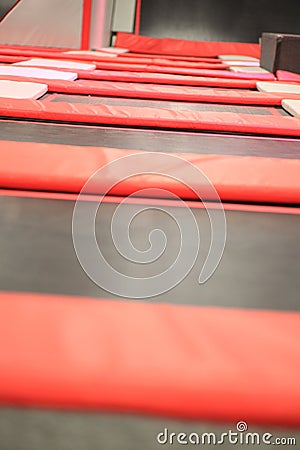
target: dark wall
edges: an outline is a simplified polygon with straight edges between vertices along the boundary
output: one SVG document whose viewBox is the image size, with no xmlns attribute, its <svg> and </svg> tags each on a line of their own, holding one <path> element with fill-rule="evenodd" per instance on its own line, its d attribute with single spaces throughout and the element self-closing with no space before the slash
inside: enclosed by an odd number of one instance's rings
<svg viewBox="0 0 300 450">
<path fill-rule="evenodd" d="M 171 37 L 183 39 L 202 40 L 229 41 L 256 42 L 263 32 L 295 33 L 300 35 L 300 1 L 294 0 L 178 0 L 142 0 L 141 34 L 156 37 Z"/>
<path fill-rule="evenodd" d="M 0 20 L 2 20 L 2 19 L 6 14 L 14 5 L 14 4 L 18 2 L 15 0 L 0 0 Z"/>
</svg>

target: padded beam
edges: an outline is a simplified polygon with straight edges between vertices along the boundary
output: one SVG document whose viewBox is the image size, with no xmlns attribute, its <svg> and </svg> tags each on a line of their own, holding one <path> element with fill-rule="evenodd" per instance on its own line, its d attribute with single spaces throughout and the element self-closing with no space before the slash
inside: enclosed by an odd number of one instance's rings
<svg viewBox="0 0 300 450">
<path fill-rule="evenodd" d="M 43 96 L 47 92 L 48 88 L 47 84 L 43 84 L 28 82 L 20 82 L 5 80 L 0 80 L 0 98 L 4 98 L 27 99 L 37 99 Z"/>
<path fill-rule="evenodd" d="M 221 54 L 233 54 L 250 56 L 258 58 L 260 57 L 260 48 L 258 44 L 254 44 L 218 42 L 207 42 L 183 40 L 167 38 L 153 38 L 144 36 L 134 35 L 127 33 L 122 33 L 118 32 L 116 39 L 115 46 L 129 49 L 131 52 L 138 53 L 154 53 L 168 55 L 186 56 L 205 57 L 215 57 Z"/>
<path fill-rule="evenodd" d="M 35 58 L 28 60 L 24 61 L 15 63 L 16 66 L 35 67 L 55 68 L 60 69 L 70 69 L 75 71 L 88 70 L 96 70 L 96 64 L 90 64 L 77 62 L 49 59 Z"/>
<path fill-rule="evenodd" d="M 155 72 L 156 68 L 153 70 L 151 69 L 146 72 L 131 72 L 112 70 L 97 70 L 90 72 L 86 71 L 78 72 L 78 77 L 84 79 L 104 79 L 105 73 L 111 80 L 122 81 L 121 79 L 113 78 L 118 76 L 123 77 L 123 81 L 130 81 L 130 77 L 140 77 L 142 82 L 145 81 L 147 75 L 149 80 L 158 79 L 172 80 L 176 76 L 178 76 L 176 84 L 191 84 L 188 80 L 194 80 L 196 84 L 195 85 L 201 86 L 201 80 L 208 78 L 214 78 L 216 83 L 216 79 L 225 80 L 258 81 L 274 81 L 275 79 L 274 75 L 270 73 L 238 73 L 222 70 L 215 71 L 215 70 L 195 70 L 192 72 L 198 74 L 191 77 L 187 75 L 181 75 L 183 69 L 178 70 L 176 69 L 168 70 L 168 74 L 164 73 L 165 69 L 163 68 L 157 72 Z M 238 85 L 233 86 L 229 81 L 228 86 L 233 87 L 238 87 Z M 153 75 L 148 75 L 153 71 Z M 179 83 L 181 79 L 184 83 Z M 189 69 L 187 72 L 191 72 Z M 256 83 L 254 83 L 255 87 Z"/>
<path fill-rule="evenodd" d="M 291 115 L 296 116 L 300 116 L 300 100 L 283 100 L 282 103 L 283 108 L 291 114 Z M 299 125 L 300 127 L 300 122 Z"/>
<path fill-rule="evenodd" d="M 27 406 L 127 412 L 212 421 L 237 422 L 241 417 L 248 423 L 300 426 L 299 347 L 300 313 L 200 307 L 190 307 L 134 302 L 26 294 L 2 293 L 0 297 L 0 325 L 1 367 L 0 403 Z"/>
<path fill-rule="evenodd" d="M 262 92 L 269 93 L 280 93 L 295 94 L 299 94 L 300 96 L 300 85 L 293 84 L 287 83 L 277 83 L 261 82 L 257 82 L 257 89 Z"/>
<path fill-rule="evenodd" d="M 74 146 L 29 142 L 0 141 L 0 145 L 7 151 L 0 153 L 0 187 L 7 189 L 18 189 L 36 191 L 79 193 L 86 182 L 96 171 L 108 163 L 128 155 L 144 152 L 120 149 L 87 146 Z M 291 159 L 279 157 L 250 156 L 198 154 L 189 153 L 177 153 L 182 159 L 192 163 L 204 173 L 215 187 L 222 201 L 288 204 L 300 204 L 300 161 L 296 155 Z M 127 196 L 136 190 L 137 185 L 140 189 L 154 188 L 158 187 L 172 192 L 179 197 L 186 200 L 195 199 L 195 192 L 176 181 L 170 184 L 170 179 L 166 178 L 156 177 L 151 174 L 135 178 L 133 183 L 129 180 L 116 186 L 110 191 L 111 195 Z M 196 190 L 199 188 L 199 179 L 191 179 L 188 185 Z M 170 167 L 159 167 L 169 174 Z M 88 192 L 92 194 L 101 194 L 98 189 Z M 145 165 L 142 171 L 147 172 Z M 205 200 L 216 200 L 208 197 Z M 298 123 L 299 119 L 291 119 Z"/>
<path fill-rule="evenodd" d="M 60 71 L 56 70 L 50 70 L 39 68 L 24 67 L 20 67 L 13 65 L 7 66 L 0 66 L 0 75 L 3 76 L 16 76 L 34 78 L 47 80 L 45 79 L 52 79 L 74 81 L 77 77 L 77 73 Z"/>
<path fill-rule="evenodd" d="M 0 99 L 0 115 L 4 117 L 11 117 L 27 119 L 51 120 L 67 122 L 109 124 L 113 125 L 151 127 L 160 128 L 216 131 L 287 136 L 300 136 L 299 120 L 290 117 L 262 115 L 259 116 L 226 112 L 221 113 L 192 111 L 160 109 L 144 107 L 142 108 L 134 107 L 99 105 L 59 103 L 53 102 L 42 102 L 35 100 L 16 100 Z"/>
<path fill-rule="evenodd" d="M 100 96 L 130 98 L 166 100 L 193 102 L 217 103 L 247 105 L 281 106 L 281 100 L 288 98 L 297 98 L 297 94 L 277 94 L 275 95 L 252 91 L 245 91 L 230 89 L 198 88 L 187 86 L 170 86 L 150 84 L 134 83 L 124 83 L 105 81 L 76 80 L 76 83 L 66 81 L 62 82 L 49 80 L 49 92 L 57 93 Z"/>
</svg>

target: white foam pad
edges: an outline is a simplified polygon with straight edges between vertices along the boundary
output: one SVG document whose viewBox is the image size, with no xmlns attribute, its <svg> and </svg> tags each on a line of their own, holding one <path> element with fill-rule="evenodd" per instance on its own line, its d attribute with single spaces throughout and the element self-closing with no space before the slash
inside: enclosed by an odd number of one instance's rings
<svg viewBox="0 0 300 450">
<path fill-rule="evenodd" d="M 124 48 L 112 47 L 104 47 L 99 50 L 101 50 L 105 52 L 109 52 L 110 53 L 120 55 L 118 54 L 123 54 L 129 52 L 129 50 Z"/>
<path fill-rule="evenodd" d="M 48 91 L 48 87 L 46 84 L 29 82 L 21 82 L 6 80 L 0 80 L 0 97 L 4 98 L 27 99 L 37 99 L 41 97 Z"/>
<path fill-rule="evenodd" d="M 92 60 L 93 58 L 94 57 L 111 57 L 113 58 L 118 56 L 117 54 L 109 52 L 103 51 L 83 51 L 85 50 L 80 51 L 76 50 L 78 51 L 68 51 L 63 53 L 69 54 L 73 55 L 72 54 L 80 56 L 81 55 L 83 55 L 90 56 Z"/>
<path fill-rule="evenodd" d="M 54 70 L 40 68 L 22 67 L 14 65 L 5 65 L 7 66 L 0 65 L 0 74 L 1 76 L 5 75 L 10 76 L 19 76 L 33 78 L 52 79 L 74 81 L 78 77 L 77 73 L 70 72 L 66 72 Z"/>
<path fill-rule="evenodd" d="M 282 103 L 282 107 L 293 116 L 300 116 L 300 100 L 283 100 Z"/>
<path fill-rule="evenodd" d="M 283 83 L 269 82 L 257 82 L 256 86 L 258 90 L 262 92 L 273 93 L 279 93 L 296 94 L 300 94 L 300 84 L 296 85 L 296 84 Z"/>
<path fill-rule="evenodd" d="M 247 56 L 239 55 L 220 55 L 217 57 L 223 60 L 240 61 L 259 61 L 259 59 L 257 58 Z"/>
<path fill-rule="evenodd" d="M 69 61 L 51 59 L 37 58 L 32 59 L 12 64 L 14 65 L 22 66 L 45 67 L 50 67 L 66 69 L 70 69 L 75 71 L 86 70 L 96 70 L 96 65 L 94 64 Z"/>
<path fill-rule="evenodd" d="M 223 63 L 228 65 L 230 66 L 255 67 L 259 67 L 260 63 L 259 61 L 237 61 L 229 60 L 231 61 L 223 60 L 222 61 Z"/>
<path fill-rule="evenodd" d="M 232 66 L 228 69 L 234 72 L 245 73 L 250 73 L 248 72 L 255 73 L 270 73 L 267 70 L 260 67 L 242 67 Z"/>
</svg>

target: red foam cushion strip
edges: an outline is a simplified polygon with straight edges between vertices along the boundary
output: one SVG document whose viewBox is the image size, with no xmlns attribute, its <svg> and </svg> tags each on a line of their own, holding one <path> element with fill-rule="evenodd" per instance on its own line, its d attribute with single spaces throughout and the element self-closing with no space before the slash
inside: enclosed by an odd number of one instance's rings
<svg viewBox="0 0 300 450">
<path fill-rule="evenodd" d="M 4 117 L 11 117 L 50 120 L 69 122 L 90 123 L 132 126 L 146 126 L 161 128 L 172 128 L 204 130 L 278 135 L 287 136 L 300 136 L 299 119 L 295 117 L 275 116 L 256 116 L 226 112 L 219 113 L 213 112 L 183 111 L 177 111 L 165 109 L 128 107 L 102 105 L 76 104 L 49 102 L 45 103 L 35 100 L 0 99 L 0 115 Z"/>
<path fill-rule="evenodd" d="M 200 89 L 187 86 L 171 86 L 136 83 L 135 84 L 129 83 L 101 81 L 78 80 L 75 84 L 74 82 L 49 83 L 49 91 L 60 93 L 87 94 L 94 95 L 116 97 L 139 98 L 150 99 L 171 100 L 195 102 L 208 102 L 234 104 L 269 105 L 281 105 L 281 100 L 286 98 L 285 93 L 278 96 L 271 95 L 267 93 L 248 91 L 231 90 L 207 88 Z M 293 98 L 299 98 L 294 95 L 292 93 Z"/>
<path fill-rule="evenodd" d="M 172 55 L 204 57 L 215 57 L 221 54 L 230 54 L 250 56 L 258 58 L 260 57 L 260 47 L 258 44 L 254 44 L 226 42 L 209 42 L 193 41 L 165 38 L 161 39 L 135 35 L 127 33 L 123 33 L 119 32 L 116 39 L 115 46 L 128 49 L 132 52 L 141 53 L 154 53 L 168 55 Z"/>
<path fill-rule="evenodd" d="M 0 55 L 0 63 L 15 63 L 23 61 L 25 61 L 27 58 L 15 56 L 4 55 Z"/>
<path fill-rule="evenodd" d="M 169 73 L 191 75 L 197 76 L 201 74 L 203 70 L 220 70 L 229 68 L 229 65 L 223 64 L 197 63 L 197 65 L 191 65 L 194 63 L 189 63 L 192 64 L 187 66 L 184 64 L 177 64 L 161 63 L 158 59 L 156 62 L 145 64 L 138 62 L 132 63 L 118 62 L 100 62 L 96 64 L 97 69 L 112 70 L 120 70 L 138 72 L 146 72 Z"/>
<path fill-rule="evenodd" d="M 103 96 L 118 97 L 183 101 L 234 104 L 280 106 L 283 99 L 299 99 L 299 94 L 264 93 L 255 91 L 242 91 L 230 89 L 224 89 L 206 88 L 200 89 L 188 86 L 164 85 L 118 82 L 104 81 L 78 80 L 75 82 L 60 80 L 45 80 L 48 86 L 48 91 L 53 93 Z M 26 81 L 41 82 L 40 79 L 10 76 L 0 76 L 0 79 L 10 79 L 13 81 Z"/>
<path fill-rule="evenodd" d="M 276 72 L 276 76 L 279 81 L 289 82 L 296 83 L 300 83 L 300 75 L 295 73 L 290 72 L 281 70 L 279 70 Z"/>
<path fill-rule="evenodd" d="M 123 59 L 124 58 L 143 58 L 147 57 L 156 58 L 163 58 L 170 61 L 182 60 L 184 61 L 203 62 L 214 63 L 212 62 L 220 63 L 220 59 L 219 58 L 207 57 L 200 57 L 184 56 L 164 55 L 152 53 L 136 53 L 129 52 L 122 54 Z"/>
<path fill-rule="evenodd" d="M 145 76 L 148 73 L 155 73 L 155 77 L 158 74 L 166 74 L 166 70 L 170 75 L 182 75 L 191 76 L 195 78 L 200 77 L 206 77 L 227 79 L 236 80 L 245 80 L 268 81 L 275 81 L 275 76 L 271 73 L 239 73 L 228 71 L 218 70 L 192 69 L 186 69 L 182 68 L 178 69 L 174 68 L 159 68 L 156 66 L 150 66 L 145 70 L 141 71 L 138 68 L 138 71 L 128 72 L 128 74 L 134 73 L 141 74 L 141 76 Z M 95 70 L 93 71 L 77 71 L 79 78 L 86 79 L 98 79 L 98 75 L 102 76 L 102 70 Z M 124 65 L 121 65 L 120 70 L 126 72 Z M 112 63 L 105 66 L 108 68 L 112 68 Z M 117 67 L 111 71 L 113 72 L 115 70 L 117 73 Z"/>
<path fill-rule="evenodd" d="M 140 152 L 121 149 L 94 147 L 82 147 L 30 142 L 18 142 L 0 141 L 1 147 L 7 150 L 0 153 L 0 188 L 79 193 L 88 179 L 100 168 L 112 161 L 130 154 Z M 300 203 L 300 160 L 294 159 L 284 159 L 222 155 L 209 155 L 178 153 L 181 158 L 190 162 L 201 170 L 205 174 L 215 187 L 221 199 L 225 201 L 279 203 L 285 204 Z M 154 188 L 158 187 L 174 193 L 179 197 L 185 199 L 193 199 L 197 198 L 192 190 L 183 185 L 178 181 L 167 178 L 143 175 L 123 182 L 115 187 L 111 193 L 115 195 L 127 196 L 139 189 Z M 201 188 L 198 180 L 190 180 L 189 185 L 196 190 Z M 159 167 L 160 172 L 170 173 L 171 167 Z M 99 193 L 99 188 L 89 193 Z M 142 169 L 146 173 L 146 166 Z M 211 200 L 208 195 L 207 200 Z"/>
<path fill-rule="evenodd" d="M 251 89 L 256 88 L 256 81 L 248 80 L 230 80 L 217 78 L 193 77 L 174 75 L 143 73 L 108 71 L 99 71 L 98 69 L 96 77 L 94 72 L 91 76 L 89 71 L 84 75 L 87 80 L 90 77 L 95 80 L 106 81 L 115 81 L 126 82 L 141 83 L 139 82 L 172 85 L 208 87 L 235 88 L 244 89 Z M 31 80 L 48 84 L 53 85 L 52 83 L 58 83 L 60 80 L 35 79 L 31 77 Z M 29 80 L 29 78 L 21 76 L 5 76 L 5 79 L 20 80 Z M 0 78 L 3 79 L 3 75 Z"/>
<path fill-rule="evenodd" d="M 242 419 L 251 423 L 300 426 L 299 347 L 300 313 L 256 311 L 233 309 L 189 307 L 168 305 L 157 305 L 133 302 L 25 294 L 2 293 L 0 297 L 0 322 L 1 370 L 0 403 L 21 405 L 156 414 L 192 419 L 237 422 Z"/>
</svg>

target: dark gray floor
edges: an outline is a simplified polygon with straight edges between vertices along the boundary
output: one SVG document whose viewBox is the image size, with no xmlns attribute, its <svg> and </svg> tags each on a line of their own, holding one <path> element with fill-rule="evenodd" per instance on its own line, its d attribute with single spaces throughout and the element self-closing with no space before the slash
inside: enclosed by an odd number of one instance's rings
<svg viewBox="0 0 300 450">
<path fill-rule="evenodd" d="M 158 152 L 181 153 L 211 154 L 266 157 L 300 159 L 300 140 L 294 139 L 280 139 L 249 137 L 214 134 L 173 132 L 114 128 L 95 126 L 72 125 L 39 123 L 22 121 L 0 120 L 0 139 L 4 141 L 33 142 L 60 144 L 66 145 L 93 146 Z"/>
<path fill-rule="evenodd" d="M 261 308 L 283 310 L 299 310 L 300 278 L 299 273 L 300 243 L 299 239 L 300 215 L 240 212 L 227 211 L 227 242 L 223 258 L 219 267 L 211 279 L 203 285 L 198 285 L 198 279 L 210 242 L 210 229 L 207 216 L 204 210 L 195 209 L 194 213 L 200 229 L 202 246 L 199 256 L 194 267 L 188 276 L 174 289 L 149 301 L 179 304 L 210 305 L 249 308 Z M 71 225 L 74 202 L 70 201 L 8 197 L 2 196 L 0 200 L 0 289 L 10 291 L 26 291 L 112 298 L 112 296 L 95 285 L 86 275 L 79 264 L 74 251 L 71 232 Z M 166 251 L 160 259 L 152 264 L 140 265 L 124 261 L 114 247 L 110 233 L 110 223 L 116 204 L 102 204 L 98 214 L 96 224 L 98 242 L 105 257 L 116 269 L 130 276 L 140 277 L 154 275 L 169 267 L 177 255 L 179 246 L 179 233 L 175 223 L 164 213 L 154 210 L 142 213 L 132 222 L 131 233 L 134 245 L 142 250 L 147 246 L 149 233 L 155 228 L 163 229 L 168 237 L 168 243 Z M 137 213 L 142 206 L 136 205 L 122 206 Z M 185 220 L 185 212 L 183 208 L 180 210 L 181 220 Z M 85 202 L 86 214 L 89 214 L 89 203 Z M 85 230 L 82 229 L 81 239 L 86 240 Z M 195 244 L 192 239 L 188 244 L 192 249 Z"/>
<path fill-rule="evenodd" d="M 152 450 L 162 448 L 178 450 L 182 448 L 203 448 L 207 449 L 217 447 L 213 445 L 181 445 L 177 443 L 162 445 L 157 444 L 157 435 L 166 428 L 177 435 L 182 432 L 187 434 L 196 433 L 200 435 L 204 433 L 215 433 L 217 438 L 220 439 L 221 434 L 236 429 L 236 424 L 216 424 L 193 422 L 188 422 L 166 419 L 127 415 L 66 412 L 5 408 L 0 410 L 0 450 Z M 278 438 L 295 438 L 296 442 L 295 446 L 276 445 L 276 449 L 291 448 L 298 449 L 300 444 L 300 430 L 269 427 L 263 428 L 249 425 L 248 432 L 261 434 L 268 433 L 273 435 L 271 442 Z M 234 445 L 227 442 L 219 446 L 225 450 L 251 448 L 258 448 L 266 450 L 271 447 L 263 443 L 259 446 L 245 445 Z"/>
</svg>

